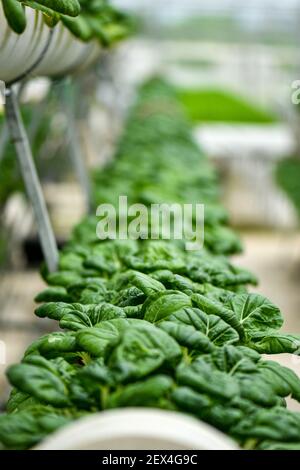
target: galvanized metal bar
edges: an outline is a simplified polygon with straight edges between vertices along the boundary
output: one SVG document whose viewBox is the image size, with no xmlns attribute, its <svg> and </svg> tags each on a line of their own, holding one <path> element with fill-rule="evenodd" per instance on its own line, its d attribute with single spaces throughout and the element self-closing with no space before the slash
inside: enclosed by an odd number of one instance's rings
<svg viewBox="0 0 300 470">
<path fill-rule="evenodd" d="M 5 108 L 8 127 L 12 141 L 15 146 L 16 151 L 20 167 L 28 196 L 32 205 L 42 248 L 48 269 L 52 272 L 57 269 L 58 261 L 58 251 L 54 234 L 47 209 L 39 180 L 35 166 L 30 145 L 21 114 L 17 98 L 12 87 L 7 87 L 5 97 Z"/>
</svg>

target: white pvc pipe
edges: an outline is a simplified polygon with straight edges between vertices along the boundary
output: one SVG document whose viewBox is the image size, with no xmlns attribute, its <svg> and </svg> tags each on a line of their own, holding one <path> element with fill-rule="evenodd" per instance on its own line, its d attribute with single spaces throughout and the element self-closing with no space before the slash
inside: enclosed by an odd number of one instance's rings
<svg viewBox="0 0 300 470">
<path fill-rule="evenodd" d="M 8 25 L 0 1 L 0 80 L 7 82 L 14 80 L 28 70 L 39 58 L 49 39 L 50 29 L 44 22 L 42 13 L 27 7 L 26 6 L 27 27 L 23 34 L 19 35 L 13 32 Z M 33 76 L 59 76 L 69 73 L 75 72 L 89 65 L 100 53 L 101 49 L 97 41 L 93 41 L 86 43 L 76 39 L 60 22 L 54 29 L 50 45 L 43 59 L 33 72 Z"/>
</svg>

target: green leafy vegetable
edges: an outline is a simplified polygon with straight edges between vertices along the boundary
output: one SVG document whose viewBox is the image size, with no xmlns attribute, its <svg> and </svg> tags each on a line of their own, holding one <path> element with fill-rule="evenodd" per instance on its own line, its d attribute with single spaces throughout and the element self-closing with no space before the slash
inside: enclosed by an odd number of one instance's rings
<svg viewBox="0 0 300 470">
<path fill-rule="evenodd" d="M 49 434 L 70 423 L 75 416 L 69 415 L 63 416 L 57 410 L 50 407 L 45 407 L 39 406 L 13 414 L 0 416 L 0 441 L 4 444 L 7 449 L 12 449 L 16 450 L 29 448 L 38 443 Z"/>
<path fill-rule="evenodd" d="M 20 390 L 26 393 L 35 395 L 42 403 L 49 404 L 58 407 L 64 407 L 70 405 L 67 393 L 66 386 L 56 367 L 45 360 L 41 361 L 34 360 L 33 362 L 31 358 L 21 364 L 11 366 L 7 372 L 8 377 L 11 383 Z M 43 359 L 38 356 L 33 359 Z"/>
<path fill-rule="evenodd" d="M 300 449 L 300 414 L 288 411 L 285 399 L 290 397 L 300 402 L 300 379 L 292 370 L 264 358 L 260 354 L 290 353 L 299 354 L 300 337 L 280 332 L 283 320 L 280 310 L 270 301 L 261 295 L 248 293 L 247 286 L 258 282 L 252 274 L 231 264 L 226 255 L 240 250 L 240 241 L 227 225 L 227 217 L 219 203 L 215 176 L 203 154 L 193 142 L 189 129 L 171 88 L 156 78 L 141 88 L 131 112 L 116 158 L 105 170 L 98 171 L 94 177 L 96 201 L 117 204 L 119 195 L 127 194 L 129 203 L 141 202 L 147 205 L 168 201 L 182 204 L 202 201 L 206 206 L 204 248 L 198 251 L 186 251 L 184 240 L 164 240 L 157 229 L 157 240 L 117 240 L 99 241 L 95 234 L 97 217 L 88 217 L 75 228 L 70 243 L 61 251 L 58 271 L 50 274 L 44 271 L 44 277 L 50 286 L 36 297 L 37 302 L 45 302 L 36 309 L 36 316 L 56 320 L 65 331 L 54 332 L 37 339 L 27 350 L 21 363 L 10 367 L 7 373 L 13 388 L 7 406 L 7 414 L 0 415 L 0 441 L 3 447 L 20 449 L 32 447 L 50 433 L 74 419 L 102 410 L 128 406 L 147 406 L 188 413 L 231 435 L 244 449 Z M 85 41 L 90 35 L 100 38 L 105 43 L 112 37 L 119 35 L 118 26 L 124 21 L 102 0 L 81 0 L 82 15 L 73 19 L 63 17 L 64 23 Z"/>
<path fill-rule="evenodd" d="M 168 369 L 174 368 L 180 360 L 182 353 L 179 346 L 168 334 L 145 321 L 141 320 L 132 320 L 134 323 L 127 329 L 122 334 L 119 342 L 111 353 L 108 364 L 120 381 L 126 381 L 141 378 L 163 367 Z"/>
<path fill-rule="evenodd" d="M 26 17 L 24 9 L 22 5 L 16 0 L 2 0 L 2 4 L 5 16 L 9 25 L 13 31 L 19 34 L 23 33 L 26 27 Z"/>
<path fill-rule="evenodd" d="M 106 408 L 112 408 L 134 406 L 155 406 L 164 398 L 166 398 L 168 393 L 172 390 L 173 382 L 169 376 L 157 375 L 158 376 L 151 377 L 143 381 L 125 386 L 122 390 L 112 393 L 108 398 L 106 404 Z"/>
<path fill-rule="evenodd" d="M 191 306 L 191 299 L 187 295 L 182 293 L 178 291 L 170 291 L 160 292 L 151 296 L 149 296 L 143 306 L 144 315 L 144 319 L 152 323 L 156 323 L 166 318 L 177 310 L 181 310 L 182 308 Z"/>
<path fill-rule="evenodd" d="M 80 330 L 76 335 L 76 339 L 77 343 L 82 350 L 87 352 L 91 355 L 95 357 L 104 357 L 107 346 L 116 344 L 118 342 L 120 335 L 129 325 L 129 320 L 121 318 L 108 321 L 104 321 L 97 325 L 93 328 L 88 328 Z"/>
<path fill-rule="evenodd" d="M 250 336 L 254 332 L 261 331 L 268 332 L 268 330 L 278 329 L 282 326 L 283 322 L 282 316 L 280 310 L 266 298 L 257 294 L 246 294 L 242 295 L 238 295 L 231 298 L 224 304 L 233 311 L 238 319 L 240 324 L 247 332 Z"/>
</svg>

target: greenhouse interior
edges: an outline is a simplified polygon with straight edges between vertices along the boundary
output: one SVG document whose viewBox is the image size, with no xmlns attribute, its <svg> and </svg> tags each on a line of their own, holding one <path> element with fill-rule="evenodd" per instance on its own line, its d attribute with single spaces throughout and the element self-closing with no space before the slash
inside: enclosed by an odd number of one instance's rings
<svg viewBox="0 0 300 470">
<path fill-rule="evenodd" d="M 171 451 L 172 464 L 187 463 L 201 450 L 285 451 L 300 450 L 300 69 L 299 40 L 300 0 L 168 0 L 0 0 L 0 449 L 11 451 L 36 450 Z"/>
</svg>

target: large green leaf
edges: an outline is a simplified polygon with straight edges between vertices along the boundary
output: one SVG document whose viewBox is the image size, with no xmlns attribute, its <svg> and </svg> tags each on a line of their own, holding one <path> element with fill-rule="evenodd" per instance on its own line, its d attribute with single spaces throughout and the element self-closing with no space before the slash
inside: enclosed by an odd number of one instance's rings
<svg viewBox="0 0 300 470">
<path fill-rule="evenodd" d="M 47 302 L 72 302 L 72 298 L 67 292 L 65 288 L 57 286 L 58 287 L 49 287 L 45 289 L 36 296 L 34 300 L 38 303 Z"/>
<path fill-rule="evenodd" d="M 32 343 L 27 349 L 25 353 L 25 356 L 35 353 L 39 353 L 44 356 L 50 358 L 60 356 L 64 353 L 69 353 L 77 351 L 76 339 L 74 333 L 53 332 L 40 338 Z"/>
<path fill-rule="evenodd" d="M 45 367 L 41 364 L 37 365 L 25 363 L 10 366 L 7 372 L 7 375 L 11 383 L 20 390 L 34 396 L 43 403 L 53 405 L 57 407 L 64 407 L 70 405 L 67 389 L 65 383 L 55 369 L 54 367 L 50 369 Z"/>
<path fill-rule="evenodd" d="M 300 450 L 300 443 L 296 443 L 294 442 L 290 443 L 284 442 L 276 442 L 268 441 L 266 440 L 259 444 L 258 449 L 258 450 L 262 450 L 289 451 L 295 451 Z"/>
<path fill-rule="evenodd" d="M 182 354 L 179 345 L 168 334 L 151 324 L 142 320 L 131 320 L 130 328 L 124 330 L 117 345 L 112 351 L 108 360 L 108 364 L 120 381 L 139 379 L 159 369 L 164 366 L 168 370 L 173 369 L 179 361 Z"/>
<path fill-rule="evenodd" d="M 196 308 L 183 308 L 168 317 L 168 320 L 173 322 L 191 326 L 196 330 L 206 335 L 212 343 L 218 346 L 225 344 L 231 344 L 239 341 L 239 336 L 236 330 L 219 317 L 214 315 L 208 315 L 202 311 Z"/>
<path fill-rule="evenodd" d="M 40 402 L 34 397 L 15 388 L 13 388 L 10 394 L 9 399 L 6 405 L 6 409 L 8 413 L 18 412 L 28 408 L 30 408 L 33 406 L 40 405 Z"/>
<path fill-rule="evenodd" d="M 258 354 L 245 347 L 237 347 L 226 345 L 221 348 L 216 348 L 210 356 L 205 355 L 205 360 L 212 364 L 220 370 L 235 378 L 239 386 L 241 397 L 258 405 L 269 407 L 277 405 L 280 401 L 279 397 L 286 397 L 291 395 L 295 398 L 299 399 L 300 381 L 292 371 L 270 361 L 261 361 Z"/>
<path fill-rule="evenodd" d="M 112 408 L 136 406 L 157 406 L 162 398 L 166 396 L 168 392 L 170 392 L 173 386 L 173 380 L 168 376 L 162 375 L 158 375 L 126 386 L 120 390 L 113 393 L 107 399 L 105 406 L 107 408 Z"/>
<path fill-rule="evenodd" d="M 5 16 L 9 25 L 15 33 L 19 34 L 23 33 L 26 27 L 26 15 L 23 6 L 16 0 L 2 0 L 2 5 Z"/>
<path fill-rule="evenodd" d="M 163 320 L 168 318 L 172 314 L 177 311 L 185 307 L 191 307 L 191 301 L 189 297 L 179 291 L 162 291 L 149 296 L 143 306 L 144 319 L 152 323 L 156 323 Z"/>
<path fill-rule="evenodd" d="M 236 347 L 232 345 L 225 344 L 224 346 L 215 349 L 210 356 L 205 356 L 207 361 L 209 361 L 213 364 L 220 370 L 227 373 L 232 376 L 238 373 L 244 373 L 251 374 L 257 371 L 257 357 L 260 358 L 261 357 L 254 352 L 254 355 L 250 349 L 248 354 L 247 348 L 242 348 Z"/>
<path fill-rule="evenodd" d="M 146 295 L 150 295 L 156 292 L 164 291 L 165 289 L 163 284 L 149 275 L 145 274 L 141 272 L 132 270 L 129 270 L 117 276 L 114 280 L 113 287 L 117 290 L 123 289 L 130 286 L 135 286 Z"/>
<path fill-rule="evenodd" d="M 167 289 L 176 290 L 184 293 L 190 296 L 194 292 L 198 292 L 203 293 L 204 289 L 204 286 L 193 282 L 188 277 L 177 274 L 175 274 L 168 270 L 160 270 L 152 273 L 152 277 L 159 280 Z"/>
<path fill-rule="evenodd" d="M 61 302 L 51 302 L 37 308 L 35 312 L 38 317 L 48 317 L 52 319 L 58 320 L 61 327 L 71 330 L 76 331 L 83 328 L 90 327 L 102 321 L 110 320 L 110 319 L 126 317 L 124 310 L 116 306 L 102 302 L 100 305 L 84 305 L 77 303 L 69 304 Z"/>
<path fill-rule="evenodd" d="M 62 15 L 61 19 L 64 24 L 75 37 L 78 38 L 83 41 L 89 41 L 93 36 L 93 32 L 90 26 L 88 20 L 87 22 L 84 16 L 86 16 L 81 14 L 81 15 L 75 18 L 70 17 L 68 16 Z"/>
<path fill-rule="evenodd" d="M 81 281 L 82 277 L 76 272 L 70 271 L 60 271 L 56 272 L 50 273 L 46 276 L 47 283 L 54 286 L 58 286 L 67 287 L 71 285 Z"/>
<path fill-rule="evenodd" d="M 139 256 L 124 256 L 123 261 L 127 266 L 129 268 L 142 272 L 149 273 L 154 271 L 167 269 L 175 272 L 179 272 L 185 268 L 185 263 L 182 254 L 173 247 L 168 246 L 162 242 L 150 242 L 146 244 L 144 252 L 139 254 Z"/>
<path fill-rule="evenodd" d="M 251 346 L 257 351 L 262 354 L 278 354 L 283 353 L 300 354 L 300 335 L 293 335 L 282 333 L 275 331 L 273 332 L 271 331 L 266 333 L 255 334 L 251 339 Z"/>
<path fill-rule="evenodd" d="M 48 406 L 38 406 L 27 410 L 21 411 L 17 413 L 0 416 L 0 440 L 8 449 L 19 450 L 30 448 L 38 443 L 50 433 L 55 431 L 61 427 L 67 425 L 75 418 L 69 414 L 64 415 L 59 413 L 59 410 L 56 410 Z"/>
<path fill-rule="evenodd" d="M 206 353 L 210 352 L 214 350 L 214 346 L 209 339 L 203 332 L 197 331 L 194 327 L 170 321 L 163 321 L 157 326 L 167 333 L 172 337 L 182 346 L 188 348 L 189 352 L 200 353 Z"/>
<path fill-rule="evenodd" d="M 190 387 L 201 393 L 203 393 L 227 400 L 240 393 L 239 386 L 235 378 L 224 372 L 217 370 L 209 363 L 199 357 L 190 365 L 183 364 L 178 367 L 176 375 L 179 384 Z"/>
<path fill-rule="evenodd" d="M 215 405 L 214 400 L 207 395 L 196 392 L 195 390 L 189 387 L 185 386 L 179 386 L 173 391 L 171 396 L 175 403 L 181 410 L 189 412 L 194 414 L 199 417 L 203 414 L 204 409 L 211 407 L 214 403 Z"/>
<path fill-rule="evenodd" d="M 75 252 L 69 251 L 66 252 L 61 254 L 59 258 L 59 270 L 62 271 L 79 271 L 82 269 L 82 265 L 84 257 L 80 254 Z M 72 21 L 71 17 L 70 19 L 69 17 L 70 21 Z"/>
<path fill-rule="evenodd" d="M 280 310 L 271 302 L 266 298 L 258 294 L 244 294 L 242 295 L 236 295 L 231 297 L 226 303 L 226 307 L 234 312 L 241 326 L 246 330 L 247 334 L 251 336 L 257 332 L 268 332 L 268 330 L 275 330 L 280 328 L 283 323 L 283 319 Z"/>
<path fill-rule="evenodd" d="M 95 278 L 97 277 L 89 278 L 90 277 L 83 279 L 79 282 L 73 283 L 75 284 L 68 285 L 67 290 L 69 296 L 71 296 L 73 302 L 76 302 L 84 304 L 98 304 L 107 301 L 107 296 L 108 294 L 107 289 L 107 285 L 106 281 L 102 278 Z"/>
<path fill-rule="evenodd" d="M 246 438 L 249 436 L 261 440 L 266 439 L 285 442 L 294 442 L 299 443 L 300 425 L 300 413 L 294 413 L 285 409 L 280 407 L 277 407 L 272 409 L 260 409 L 250 414 L 244 416 L 230 431 L 233 435 L 239 438 Z"/>
<path fill-rule="evenodd" d="M 43 318 L 47 317 L 51 319 L 58 320 L 58 321 L 62 319 L 64 315 L 65 315 L 72 311 L 79 311 L 83 312 L 85 307 L 80 304 L 76 303 L 70 304 L 63 302 L 51 302 L 44 304 L 39 307 L 35 310 L 35 314 L 39 317 Z"/>
<path fill-rule="evenodd" d="M 240 337 L 244 335 L 244 328 L 236 314 L 229 306 L 225 306 L 220 302 L 216 300 L 200 294 L 193 294 L 192 299 L 193 303 L 202 310 L 209 315 L 213 315 L 218 316 L 222 319 L 229 325 L 237 331 Z"/>
<path fill-rule="evenodd" d="M 134 306 L 141 305 L 143 304 L 146 298 L 146 296 L 141 290 L 136 287 L 130 287 L 124 289 L 120 291 L 117 290 L 115 293 L 112 297 L 111 301 L 116 305 L 122 307 L 130 307 Z"/>
<path fill-rule="evenodd" d="M 60 327 L 76 331 L 82 328 L 89 327 L 97 324 L 103 321 L 110 320 L 116 318 L 122 318 L 126 317 L 125 312 L 121 308 L 108 304 L 104 304 L 97 305 L 86 305 L 81 307 L 84 311 L 78 311 L 70 312 L 62 317 L 60 321 Z"/>
<path fill-rule="evenodd" d="M 294 371 L 285 367 L 274 361 L 261 361 L 259 364 L 259 368 L 263 377 L 267 382 L 271 384 L 274 390 L 277 395 L 285 397 L 291 395 L 291 397 L 299 401 L 300 401 L 300 380 Z"/>
<path fill-rule="evenodd" d="M 117 343 L 119 339 L 120 334 L 129 326 L 129 320 L 120 318 L 108 321 L 104 321 L 97 325 L 93 328 L 86 328 L 81 330 L 77 332 L 76 336 L 76 340 L 79 348 L 89 353 L 95 357 L 104 357 L 107 346 Z"/>
</svg>

